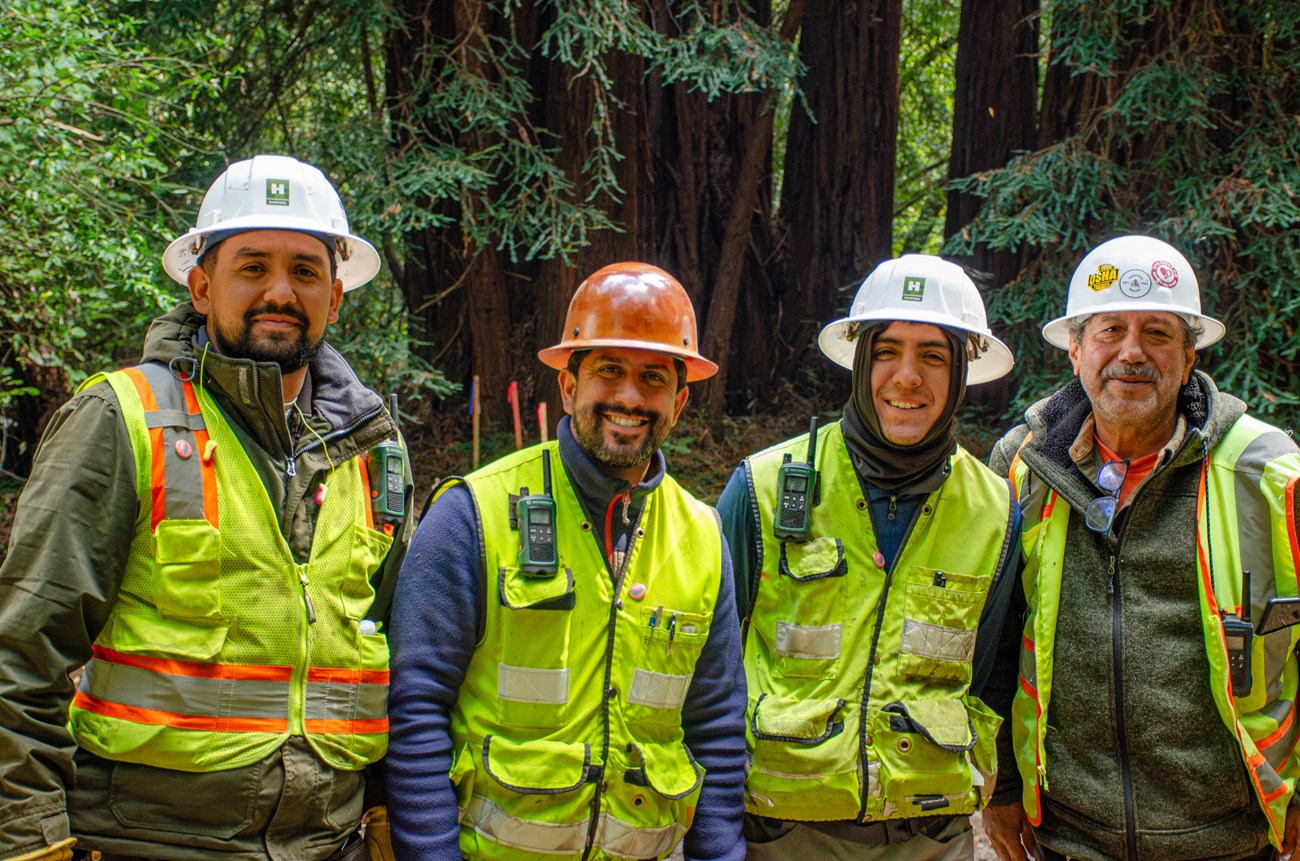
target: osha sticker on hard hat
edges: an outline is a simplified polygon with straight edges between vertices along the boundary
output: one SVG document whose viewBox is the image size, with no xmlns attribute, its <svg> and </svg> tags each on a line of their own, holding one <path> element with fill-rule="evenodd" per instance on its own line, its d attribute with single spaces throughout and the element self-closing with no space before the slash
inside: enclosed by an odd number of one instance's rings
<svg viewBox="0 0 1300 861">
<path fill-rule="evenodd" d="M 1157 260 L 1152 265 L 1151 270 L 1151 274 L 1156 284 L 1161 287 L 1169 289 L 1173 289 L 1178 283 L 1178 272 L 1176 267 L 1172 263 L 1162 260 Z"/>
<path fill-rule="evenodd" d="M 911 301 L 923 301 L 926 279 L 921 277 L 910 276 L 904 278 L 901 299 Z"/>
<path fill-rule="evenodd" d="M 287 180 L 279 179 L 272 179 L 268 178 L 266 181 L 266 205 L 286 206 L 290 206 L 289 183 Z"/>
<path fill-rule="evenodd" d="M 1118 276 L 1118 269 L 1114 266 L 1110 264 L 1100 264 L 1096 273 L 1088 276 L 1088 285 L 1091 290 L 1095 292 L 1101 292 L 1112 287 Z"/>
<path fill-rule="evenodd" d="M 1152 278 L 1148 273 L 1142 270 L 1135 269 L 1126 271 L 1120 280 L 1120 289 L 1126 296 L 1136 299 L 1148 294 L 1152 286 Z"/>
</svg>

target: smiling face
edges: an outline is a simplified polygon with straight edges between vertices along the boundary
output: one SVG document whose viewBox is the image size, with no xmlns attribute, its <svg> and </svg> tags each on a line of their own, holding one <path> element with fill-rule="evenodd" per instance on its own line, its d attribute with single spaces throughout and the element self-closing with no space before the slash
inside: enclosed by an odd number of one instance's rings
<svg viewBox="0 0 1300 861">
<path fill-rule="evenodd" d="M 949 398 L 953 361 L 952 348 L 948 337 L 939 327 L 927 324 L 896 321 L 873 339 L 871 359 L 871 389 L 874 409 L 882 432 L 888 442 L 900 446 L 910 446 L 921 442 L 944 413 Z"/>
<path fill-rule="evenodd" d="M 1173 313 L 1129 311 L 1099 314 L 1088 320 L 1078 340 L 1070 340 L 1069 354 L 1073 367 L 1092 404 L 1098 433 L 1109 446 L 1117 451 L 1115 439 L 1149 439 L 1154 441 L 1154 451 L 1167 440 L 1176 421 L 1178 392 L 1189 380 L 1195 360 L 1195 352 L 1185 338 L 1183 325 Z"/>
<path fill-rule="evenodd" d="M 560 387 L 565 410 L 571 415 L 574 435 L 583 449 L 605 475 L 636 483 L 644 476 L 649 461 L 675 424 L 688 398 L 688 389 L 679 389 L 672 357 L 654 351 L 624 348 L 596 348 L 583 357 L 576 376 L 567 369 L 560 371 Z"/>
<path fill-rule="evenodd" d="M 261 230 L 235 234 L 215 247 L 201 265 L 190 270 L 189 287 L 195 309 L 206 316 L 209 337 L 219 351 L 228 356 L 278 364 L 285 375 L 305 374 L 305 367 L 321 343 L 327 325 L 337 320 L 343 282 L 331 276 L 330 259 L 322 241 L 308 234 L 282 230 Z"/>
</svg>

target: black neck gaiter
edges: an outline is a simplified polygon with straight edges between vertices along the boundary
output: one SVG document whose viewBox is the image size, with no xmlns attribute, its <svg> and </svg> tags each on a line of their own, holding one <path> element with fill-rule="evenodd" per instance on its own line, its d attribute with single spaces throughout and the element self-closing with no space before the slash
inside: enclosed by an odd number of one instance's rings
<svg viewBox="0 0 1300 861">
<path fill-rule="evenodd" d="M 874 339 L 890 325 L 884 322 L 864 331 L 858 340 L 853 367 L 853 391 L 845 407 L 842 424 L 843 435 L 855 469 L 863 480 L 882 489 L 902 493 L 928 493 L 937 488 L 947 476 L 947 460 L 957 448 L 953 428 L 955 413 L 964 396 L 967 365 L 965 341 L 946 329 L 942 329 L 948 338 L 954 358 L 947 401 L 944 411 L 921 441 L 911 446 L 899 446 L 888 441 L 883 434 L 875 408 L 871 383 L 871 365 Z"/>
</svg>

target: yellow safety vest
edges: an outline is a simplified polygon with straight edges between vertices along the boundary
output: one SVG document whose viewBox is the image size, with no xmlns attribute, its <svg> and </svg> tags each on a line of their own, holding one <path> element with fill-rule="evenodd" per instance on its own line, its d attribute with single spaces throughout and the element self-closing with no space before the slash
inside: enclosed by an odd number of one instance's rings
<svg viewBox="0 0 1300 861">
<path fill-rule="evenodd" d="M 690 826 L 704 774 L 683 742 L 682 707 L 715 614 L 721 566 L 721 537 L 715 512 L 686 493 L 669 475 L 647 498 L 622 568 L 611 573 L 551 442 L 512 454 L 462 479 L 472 494 L 482 529 L 486 591 L 486 633 L 470 664 L 451 717 L 452 773 L 460 811 L 460 849 L 468 859 L 586 858 L 664 858 L 673 850 Z M 525 575 L 518 567 L 519 532 L 512 522 L 514 496 L 526 485 L 534 494 L 542 490 L 541 450 L 551 451 L 559 571 L 549 578 Z"/>
<path fill-rule="evenodd" d="M 119 595 L 97 640 L 70 711 L 70 729 L 79 747 L 109 759 L 193 772 L 224 770 L 255 762 L 277 749 L 290 734 L 304 735 L 326 762 L 339 769 L 356 770 L 383 757 L 387 745 L 388 650 L 385 636 L 363 621 L 375 596 L 369 581 L 384 559 L 393 539 L 372 527 L 366 467 L 360 457 L 338 464 L 328 479 L 329 493 L 320 506 L 309 561 L 298 564 L 278 526 L 276 511 L 239 440 L 207 393 L 157 363 L 89 379 L 86 386 L 105 378 L 117 395 L 134 451 L 141 507 Z"/>
<path fill-rule="evenodd" d="M 1287 440 L 1284 452 L 1271 454 L 1261 463 L 1240 461 L 1243 454 L 1259 437 L 1280 431 L 1249 416 L 1242 416 L 1203 461 L 1198 495 L 1196 543 L 1200 614 L 1211 677 L 1211 692 L 1223 722 L 1236 738 L 1259 802 L 1269 822 L 1271 843 L 1280 848 L 1286 813 L 1300 770 L 1292 754 L 1298 677 L 1295 650 L 1300 640 L 1300 626 L 1252 638 L 1253 687 L 1248 697 L 1236 698 L 1232 693 L 1220 611 L 1239 613 L 1242 605 L 1240 548 L 1243 534 L 1268 536 L 1273 548 L 1270 570 L 1253 570 L 1253 583 L 1272 583 L 1272 590 L 1253 589 L 1251 617 L 1258 621 L 1269 596 L 1296 596 L 1300 549 L 1294 517 L 1296 484 L 1300 476 L 1300 452 Z M 1038 511 L 1027 511 L 1021 549 L 1026 562 L 1022 578 L 1029 609 L 1022 639 L 1019 686 L 1013 705 L 1013 733 L 1023 785 L 1023 803 L 1030 821 L 1037 826 L 1042 820 L 1041 790 L 1049 787 L 1044 741 L 1053 680 L 1055 636 L 1071 508 L 1054 490 L 1048 489 Z M 1023 494 L 1030 471 L 1017 456 L 1010 469 L 1015 488 Z M 1252 511 L 1238 510 L 1237 492 L 1247 486 L 1260 497 Z M 1282 660 L 1265 661 L 1266 648 Z M 1260 523 L 1245 524 L 1246 517 L 1264 518 Z"/>
<path fill-rule="evenodd" d="M 746 810 L 763 816 L 801 821 L 870 820 L 975 812 L 988 800 L 996 773 L 995 740 L 1001 719 L 968 691 L 977 624 L 996 572 L 1014 544 L 1014 510 L 1008 484 L 960 448 L 950 459 L 951 474 L 922 505 L 892 567 L 886 569 L 873 532 L 868 506 L 845 444 L 839 422 L 819 431 L 820 500 L 814 510 L 809 541 L 777 541 L 771 527 L 777 506 L 777 472 L 786 452 L 801 459 L 808 440 L 801 436 L 746 459 L 747 477 L 760 519 L 762 546 L 761 578 L 747 631 L 744 660 L 748 683 L 747 742 L 752 761 L 747 780 Z"/>
</svg>

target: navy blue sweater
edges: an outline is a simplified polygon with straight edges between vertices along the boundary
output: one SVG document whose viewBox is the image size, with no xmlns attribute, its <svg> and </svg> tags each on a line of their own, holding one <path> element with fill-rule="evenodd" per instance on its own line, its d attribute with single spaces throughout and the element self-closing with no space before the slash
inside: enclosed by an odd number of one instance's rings
<svg viewBox="0 0 1300 861">
<path fill-rule="evenodd" d="M 460 861 L 456 798 L 448 775 L 453 751 L 449 732 L 450 716 L 475 649 L 485 581 L 480 551 L 481 529 L 469 491 L 460 485 L 440 495 L 418 526 L 399 579 L 391 622 L 390 746 L 386 762 L 386 790 L 394 844 L 399 858 L 426 861 Z M 745 692 L 730 554 L 724 541 L 718 600 L 710 633 L 693 677 L 682 712 L 685 743 L 706 773 L 693 824 L 684 841 L 688 861 L 740 861 L 745 855 L 741 832 L 745 754 L 744 731 Z M 657 451 L 645 477 L 636 487 L 601 474 L 574 439 L 566 416 L 558 427 L 560 460 L 594 528 L 587 532 L 603 546 L 607 514 L 616 550 L 626 549 L 631 525 L 624 525 L 621 496 L 630 493 L 627 521 L 634 525 L 645 498 L 659 487 L 665 473 L 664 455 Z"/>
</svg>

